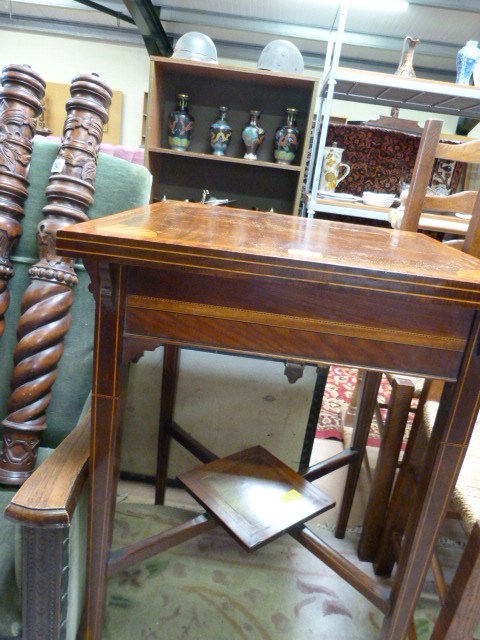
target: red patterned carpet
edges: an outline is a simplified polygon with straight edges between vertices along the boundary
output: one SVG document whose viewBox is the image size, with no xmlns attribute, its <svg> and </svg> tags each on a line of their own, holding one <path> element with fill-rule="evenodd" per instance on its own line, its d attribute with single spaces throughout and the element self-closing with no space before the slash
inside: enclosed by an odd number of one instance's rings
<svg viewBox="0 0 480 640">
<path fill-rule="evenodd" d="M 355 386 L 357 370 L 345 367 L 331 366 L 325 391 L 322 409 L 317 428 L 316 437 L 322 439 L 334 439 L 343 440 L 341 421 L 342 412 L 346 410 Z M 379 447 L 380 443 L 380 437 L 376 420 L 374 418 L 372 425 L 368 442 L 369 446 Z M 383 375 L 379 396 L 379 401 L 386 404 L 388 403 L 390 388 L 388 381 Z M 385 418 L 385 409 L 381 409 L 382 413 Z"/>
</svg>

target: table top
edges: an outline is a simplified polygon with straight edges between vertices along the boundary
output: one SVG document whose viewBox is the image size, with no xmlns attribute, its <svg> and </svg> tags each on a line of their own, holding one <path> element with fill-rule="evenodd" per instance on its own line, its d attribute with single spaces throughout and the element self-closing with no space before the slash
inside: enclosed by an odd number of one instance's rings
<svg viewBox="0 0 480 640">
<path fill-rule="evenodd" d="M 154 267 L 163 264 L 226 269 L 261 275 L 288 275 L 297 279 L 320 280 L 332 283 L 395 290 L 400 286 L 403 292 L 420 293 L 476 304 L 480 303 L 480 261 L 422 234 L 337 222 L 183 202 L 164 201 L 155 204 L 60 229 L 57 233 L 57 251 L 66 256 Z"/>
</svg>

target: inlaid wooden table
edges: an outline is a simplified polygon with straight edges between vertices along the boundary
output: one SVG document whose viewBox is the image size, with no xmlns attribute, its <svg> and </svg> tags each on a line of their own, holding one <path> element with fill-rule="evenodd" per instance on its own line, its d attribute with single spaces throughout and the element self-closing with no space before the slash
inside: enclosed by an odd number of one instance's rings
<svg viewBox="0 0 480 640">
<path fill-rule="evenodd" d="M 86 638 L 99 640 L 103 623 L 106 579 L 113 570 L 109 560 L 119 460 L 122 395 L 129 361 L 140 352 L 165 344 L 186 345 L 309 362 L 339 363 L 365 369 L 444 379 L 446 383 L 418 495 L 411 505 L 411 515 L 391 591 L 380 606 L 385 616 L 380 638 L 395 640 L 404 638 L 424 580 L 441 523 L 464 456 L 477 413 L 480 387 L 479 347 L 480 261 L 420 234 L 187 203 L 168 201 L 59 230 L 57 237 L 57 254 L 83 259 L 91 277 L 96 298 L 96 330 L 92 405 Z M 339 561 L 339 574 L 351 579 Z"/>
</svg>

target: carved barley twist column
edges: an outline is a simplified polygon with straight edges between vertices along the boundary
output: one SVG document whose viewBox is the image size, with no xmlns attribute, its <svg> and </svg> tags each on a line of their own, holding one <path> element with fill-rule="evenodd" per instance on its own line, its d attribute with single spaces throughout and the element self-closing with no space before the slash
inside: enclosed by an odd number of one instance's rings
<svg viewBox="0 0 480 640">
<path fill-rule="evenodd" d="M 0 338 L 3 334 L 5 325 L 5 314 L 9 305 L 8 281 L 14 273 L 9 258 L 10 252 L 22 234 L 21 220 L 24 214 L 23 204 L 28 194 L 28 175 L 33 144 L 32 140 L 36 130 L 36 119 L 42 111 L 41 101 L 45 92 L 45 82 L 30 67 L 11 64 L 2 69 L 1 79 L 2 87 L 0 91 Z"/>
<path fill-rule="evenodd" d="M 70 325 L 70 310 L 73 299 L 73 288 L 77 281 L 73 261 L 57 255 L 55 241 L 57 229 L 87 219 L 86 211 L 92 206 L 97 158 L 104 125 L 108 119 L 108 109 L 112 94 L 111 89 L 95 74 L 75 77 L 70 88 L 72 98 L 66 104 L 67 115 L 60 147 L 46 190 L 48 203 L 43 210 L 44 217 L 37 230 L 40 259 L 29 271 L 31 282 L 22 299 L 22 314 L 17 327 L 17 345 L 14 355 L 15 366 L 11 382 L 12 389 L 7 408 L 9 414 L 2 423 L 4 428 L 4 442 L 0 462 L 0 482 L 7 484 L 21 484 L 32 472 L 42 431 L 47 427 L 45 415 L 50 399 L 52 386 L 56 378 L 58 363 L 63 351 L 65 335 Z"/>
</svg>

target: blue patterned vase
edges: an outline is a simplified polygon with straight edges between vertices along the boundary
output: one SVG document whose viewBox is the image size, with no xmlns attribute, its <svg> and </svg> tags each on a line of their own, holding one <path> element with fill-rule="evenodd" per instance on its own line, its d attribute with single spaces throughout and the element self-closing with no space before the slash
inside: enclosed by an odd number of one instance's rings
<svg viewBox="0 0 480 640">
<path fill-rule="evenodd" d="M 286 108 L 286 118 L 284 124 L 275 131 L 274 152 L 274 156 L 276 163 L 290 165 L 296 157 L 300 141 L 300 131 L 296 125 L 296 121 L 298 110 L 291 108 Z"/>
<path fill-rule="evenodd" d="M 168 124 L 169 132 L 168 141 L 171 149 L 183 151 L 187 150 L 190 145 L 193 133 L 194 119 L 192 115 L 188 113 L 188 108 L 190 97 L 185 94 L 178 94 L 177 99 L 177 109 L 168 115 Z"/>
<path fill-rule="evenodd" d="M 456 82 L 460 84 L 468 85 L 474 68 L 480 57 L 480 51 L 477 41 L 468 41 L 464 47 L 460 49 L 457 55 L 457 75 Z"/>
<path fill-rule="evenodd" d="M 265 136 L 264 129 L 259 125 L 259 119 L 262 111 L 252 110 L 250 112 L 250 121 L 245 126 L 242 132 L 242 139 L 246 148 L 246 152 L 243 158 L 255 160 L 257 159 L 256 151 L 263 141 Z"/>
<path fill-rule="evenodd" d="M 232 128 L 226 120 L 226 115 L 228 111 L 228 107 L 224 106 L 220 106 L 218 109 L 219 113 L 218 118 L 210 127 L 210 144 L 213 150 L 213 155 L 224 155 L 227 148 L 230 142 L 232 134 Z"/>
</svg>

